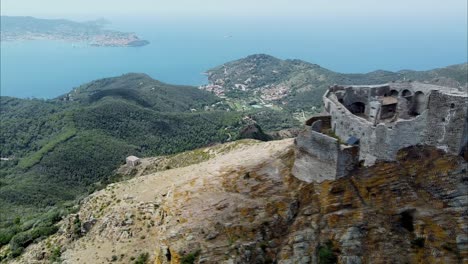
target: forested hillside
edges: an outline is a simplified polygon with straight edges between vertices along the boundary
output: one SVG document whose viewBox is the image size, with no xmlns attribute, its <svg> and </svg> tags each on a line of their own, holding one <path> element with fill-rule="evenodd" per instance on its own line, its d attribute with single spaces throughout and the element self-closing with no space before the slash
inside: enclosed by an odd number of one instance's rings
<svg viewBox="0 0 468 264">
<path fill-rule="evenodd" d="M 468 80 L 468 64 L 465 63 L 427 71 L 418 71 L 404 70 L 396 72 L 379 70 L 362 74 L 354 74 L 338 73 L 314 64 L 300 60 L 283 60 L 264 54 L 257 54 L 221 65 L 207 71 L 210 84 L 201 88 L 224 96 L 247 106 L 251 105 L 264 106 L 272 105 L 292 113 L 304 111 L 313 112 L 312 107 L 319 108 L 321 104 L 321 97 L 328 86 L 335 84 L 345 85 L 360 84 L 378 84 L 396 81 L 421 81 L 456 87 L 466 87 Z"/>
<path fill-rule="evenodd" d="M 272 138 L 262 132 L 277 132 L 282 135 L 293 135 L 282 130 L 300 127 L 298 112 L 302 118 L 315 111 L 320 111 L 322 94 L 327 87 L 335 83 L 344 84 L 372 84 L 411 79 L 453 86 L 462 86 L 467 84 L 466 76 L 467 64 L 457 65 L 425 72 L 410 71 L 392 72 L 380 71 L 364 74 L 340 74 L 310 63 L 297 60 L 281 60 L 265 55 L 253 55 L 241 60 L 225 64 L 208 72 L 210 84 L 200 89 L 188 86 L 169 85 L 155 80 L 144 74 L 128 74 L 94 81 L 76 88 L 64 95 L 48 100 L 0 97 L 0 246 L 10 244 L 10 256 L 20 255 L 25 246 L 57 231 L 54 225 L 64 215 L 77 210 L 77 201 L 94 191 L 120 179 L 115 171 L 124 161 L 126 156 L 133 155 L 144 157 L 171 154 L 227 141 L 232 141 L 250 134 L 260 134 L 265 138 Z"/>
<path fill-rule="evenodd" d="M 55 231 L 52 224 L 73 208 L 75 200 L 117 179 L 112 172 L 122 164 L 127 155 L 150 156 L 175 153 L 219 142 L 237 139 L 239 129 L 243 126 L 242 113 L 223 111 L 223 105 L 219 98 L 193 87 L 167 85 L 140 74 L 130 74 L 119 77 L 103 79 L 82 86 L 65 95 L 53 100 L 21 99 L 1 96 L 0 157 L 2 158 L 0 172 L 0 245 L 10 243 L 15 254 L 19 254 L 24 246 L 36 239 Z M 43 229 L 31 228 L 40 225 Z"/>
</svg>

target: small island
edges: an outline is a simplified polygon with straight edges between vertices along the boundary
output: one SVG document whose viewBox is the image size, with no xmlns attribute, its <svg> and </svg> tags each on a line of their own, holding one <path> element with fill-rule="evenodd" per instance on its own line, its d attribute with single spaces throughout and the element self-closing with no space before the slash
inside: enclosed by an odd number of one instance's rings
<svg viewBox="0 0 468 264">
<path fill-rule="evenodd" d="M 105 29 L 104 26 L 110 22 L 102 19 L 86 22 L 78 22 L 62 19 L 42 19 L 31 17 L 7 16 L 1 16 L 1 41 L 14 41 L 37 40 L 54 40 L 65 41 L 75 43 L 86 43 L 92 46 L 99 47 L 136 47 L 148 45 L 149 41 L 140 39 L 136 34 Z"/>
</svg>

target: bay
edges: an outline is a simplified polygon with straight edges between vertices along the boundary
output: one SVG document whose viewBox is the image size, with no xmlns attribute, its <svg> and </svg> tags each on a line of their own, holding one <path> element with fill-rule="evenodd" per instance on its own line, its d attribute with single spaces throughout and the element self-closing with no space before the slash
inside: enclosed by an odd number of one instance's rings
<svg viewBox="0 0 468 264">
<path fill-rule="evenodd" d="M 250 19 L 196 18 L 161 19 L 149 17 L 110 18 L 113 23 L 109 27 L 113 29 L 136 32 L 140 37 L 151 42 L 148 46 L 131 48 L 109 47 L 91 47 L 81 43 L 71 43 L 56 41 L 1 42 L 1 96 L 51 98 L 61 95 L 82 84 L 100 78 L 116 76 L 130 72 L 141 72 L 161 81 L 175 84 L 200 85 L 207 82 L 203 72 L 215 66 L 256 53 L 264 53 L 284 59 L 301 59 L 336 71 L 352 73 L 367 72 L 379 69 L 394 71 L 404 69 L 423 70 L 466 62 L 467 54 L 466 47 L 467 43 L 466 28 L 455 21 L 436 26 L 417 23 L 380 22 L 374 24 L 367 21 L 346 21 L 303 19 L 277 20 L 270 18 L 254 20 Z"/>
</svg>

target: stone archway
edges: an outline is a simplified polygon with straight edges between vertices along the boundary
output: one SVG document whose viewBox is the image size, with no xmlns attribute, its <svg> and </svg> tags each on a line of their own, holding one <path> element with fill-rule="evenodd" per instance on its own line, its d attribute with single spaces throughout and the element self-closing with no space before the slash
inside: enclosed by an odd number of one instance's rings
<svg viewBox="0 0 468 264">
<path fill-rule="evenodd" d="M 416 116 L 421 114 L 425 109 L 425 107 L 426 97 L 424 93 L 420 91 L 419 91 L 414 94 L 412 107 L 411 108 L 410 115 Z"/>
<path fill-rule="evenodd" d="M 413 94 L 410 90 L 406 89 L 404 91 L 403 89 L 401 96 L 406 98 L 411 97 Z"/>
<path fill-rule="evenodd" d="M 347 107 L 350 112 L 357 115 L 361 115 L 365 113 L 365 107 L 366 107 L 364 103 L 360 102 L 354 102 Z"/>
<path fill-rule="evenodd" d="M 394 97 L 398 97 L 399 93 L 397 90 L 391 90 L 390 92 L 390 96 Z"/>
</svg>

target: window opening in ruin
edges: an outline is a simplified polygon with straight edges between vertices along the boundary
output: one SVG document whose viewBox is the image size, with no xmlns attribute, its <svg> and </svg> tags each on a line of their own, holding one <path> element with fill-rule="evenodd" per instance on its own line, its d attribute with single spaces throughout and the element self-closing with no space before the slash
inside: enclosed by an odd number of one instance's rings
<svg viewBox="0 0 468 264">
<path fill-rule="evenodd" d="M 414 230 L 414 215 L 413 217 L 414 212 L 411 210 L 406 210 L 400 214 L 400 225 L 407 230 L 411 232 L 415 231 Z"/>
<path fill-rule="evenodd" d="M 411 91 L 410 91 L 406 89 L 404 91 L 403 89 L 402 96 L 406 98 L 412 96 L 412 95 Z"/>
<path fill-rule="evenodd" d="M 420 115 L 424 110 L 425 100 L 425 96 L 423 92 L 419 91 L 415 93 L 415 94 L 413 102 L 413 106 L 411 108 L 409 113 L 410 115 L 415 116 Z"/>
<path fill-rule="evenodd" d="M 381 111 L 380 118 L 383 119 L 393 118 L 395 115 L 397 107 L 397 104 L 387 104 L 389 105 L 384 105 L 381 107 Z"/>
<path fill-rule="evenodd" d="M 349 104 L 348 111 L 349 109 L 351 113 L 358 115 L 360 114 L 364 114 L 365 110 L 365 104 L 361 102 L 356 102 L 350 105 Z"/>
</svg>

